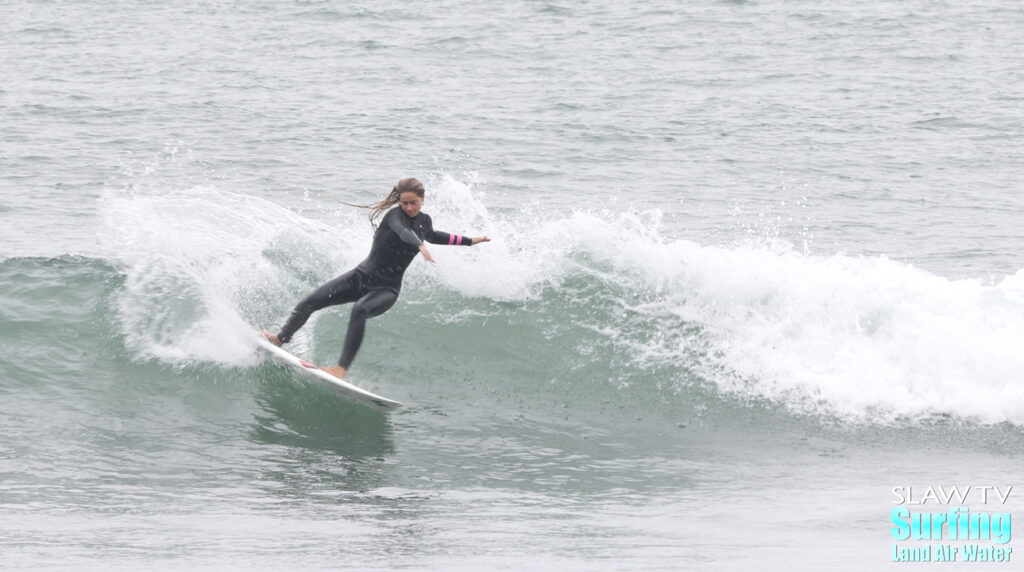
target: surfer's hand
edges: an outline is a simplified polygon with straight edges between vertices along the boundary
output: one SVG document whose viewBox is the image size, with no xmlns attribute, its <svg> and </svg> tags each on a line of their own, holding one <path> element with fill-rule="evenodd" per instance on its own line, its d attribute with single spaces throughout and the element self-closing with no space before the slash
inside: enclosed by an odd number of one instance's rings
<svg viewBox="0 0 1024 572">
<path fill-rule="evenodd" d="M 424 244 L 420 244 L 419 249 L 425 259 L 433 264 L 435 261 L 429 251 Z"/>
<path fill-rule="evenodd" d="M 471 245 L 475 245 L 482 242 L 488 242 L 492 239 L 486 236 L 481 236 L 483 237 L 475 237 L 471 239 Z"/>
</svg>

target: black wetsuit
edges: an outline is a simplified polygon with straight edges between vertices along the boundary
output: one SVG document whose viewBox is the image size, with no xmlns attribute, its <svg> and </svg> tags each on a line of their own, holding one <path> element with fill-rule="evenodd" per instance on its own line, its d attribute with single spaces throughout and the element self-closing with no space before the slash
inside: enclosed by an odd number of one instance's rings
<svg viewBox="0 0 1024 572">
<path fill-rule="evenodd" d="M 404 273 L 406 269 L 419 252 L 419 246 L 425 241 L 436 244 L 472 246 L 472 238 L 433 230 L 431 217 L 422 211 L 414 217 L 408 217 L 399 206 L 386 213 L 374 236 L 373 244 L 368 257 L 353 269 L 321 286 L 297 304 L 289 319 L 277 336 L 283 344 L 289 342 L 296 331 L 302 327 L 313 312 L 332 305 L 354 302 L 343 351 L 338 364 L 348 370 L 361 344 L 367 319 L 381 314 L 391 308 L 398 298 Z"/>
</svg>

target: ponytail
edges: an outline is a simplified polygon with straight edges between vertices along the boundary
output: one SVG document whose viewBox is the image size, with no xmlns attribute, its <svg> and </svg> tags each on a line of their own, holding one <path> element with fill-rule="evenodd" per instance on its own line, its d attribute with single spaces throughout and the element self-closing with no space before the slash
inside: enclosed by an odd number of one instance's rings
<svg viewBox="0 0 1024 572">
<path fill-rule="evenodd" d="M 372 209 L 369 216 L 371 223 L 375 230 L 377 227 L 377 219 L 390 208 L 399 203 L 401 194 L 408 192 L 414 192 L 422 199 L 425 195 L 424 185 L 418 180 L 414 178 L 402 178 L 393 188 L 385 199 L 375 204 L 369 205 L 356 205 L 335 199 L 344 204 L 358 208 Z"/>
</svg>

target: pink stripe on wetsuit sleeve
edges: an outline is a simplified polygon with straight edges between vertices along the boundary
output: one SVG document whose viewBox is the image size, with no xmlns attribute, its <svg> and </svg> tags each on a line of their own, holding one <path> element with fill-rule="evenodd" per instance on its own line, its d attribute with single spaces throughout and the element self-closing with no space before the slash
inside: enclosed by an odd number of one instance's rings
<svg viewBox="0 0 1024 572">
<path fill-rule="evenodd" d="M 459 235 L 451 234 L 449 240 L 449 245 L 455 244 L 456 245 L 461 245 L 463 240 L 463 237 Z"/>
</svg>

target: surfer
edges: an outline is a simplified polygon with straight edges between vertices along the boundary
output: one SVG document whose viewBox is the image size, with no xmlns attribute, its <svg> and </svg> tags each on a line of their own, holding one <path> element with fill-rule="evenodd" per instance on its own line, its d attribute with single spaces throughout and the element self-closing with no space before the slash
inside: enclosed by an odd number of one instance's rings
<svg viewBox="0 0 1024 572">
<path fill-rule="evenodd" d="M 312 313 L 325 307 L 354 302 L 342 353 L 337 366 L 321 368 L 340 378 L 344 378 L 362 343 L 367 319 L 381 315 L 393 306 L 399 295 L 403 274 L 416 255 L 421 253 L 428 262 L 435 262 L 424 243 L 470 246 L 491 240 L 486 236 L 471 238 L 434 230 L 430 216 L 421 211 L 425 196 L 424 184 L 414 178 L 405 178 L 400 180 L 385 199 L 375 205 L 360 207 L 373 209 L 370 216 L 376 229 L 369 255 L 353 269 L 319 287 L 297 304 L 286 323 L 276 335 L 266 330 L 261 332 L 270 342 L 278 346 L 289 342 L 294 334 L 304 325 Z M 379 226 L 375 222 L 385 212 Z"/>
</svg>

